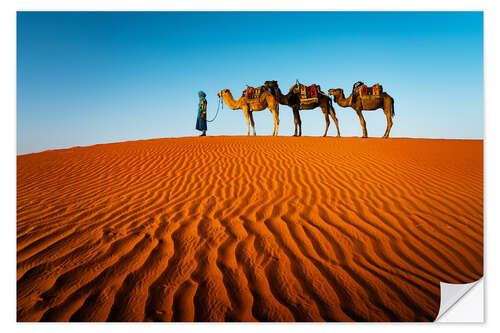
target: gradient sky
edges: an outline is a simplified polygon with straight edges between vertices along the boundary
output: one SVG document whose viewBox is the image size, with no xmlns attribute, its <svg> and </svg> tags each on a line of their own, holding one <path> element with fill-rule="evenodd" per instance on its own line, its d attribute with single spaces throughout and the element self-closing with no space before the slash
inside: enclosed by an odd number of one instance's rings
<svg viewBox="0 0 500 333">
<path fill-rule="evenodd" d="M 448 138 L 483 138 L 483 13 L 477 12 L 17 12 L 17 154 L 53 149 L 141 139 L 199 135 L 195 128 L 198 101 L 197 90 L 204 90 L 207 94 L 209 119 L 217 112 L 217 91 L 228 87 L 237 98 L 246 85 L 259 86 L 267 80 L 278 80 L 283 92 L 298 80 L 305 84 L 319 83 L 325 92 L 330 88 L 343 88 L 348 95 L 354 82 L 360 80 L 369 85 L 379 82 L 395 100 L 395 115 L 391 137 Z M 246 135 L 246 123 L 242 112 L 224 107 L 215 122 L 208 125 L 208 135 Z M 362 132 L 357 115 L 352 109 L 335 106 L 342 136 L 360 136 Z M 324 130 L 324 116 L 319 109 L 301 111 L 303 136 L 321 136 Z M 369 136 L 382 136 L 387 124 L 382 110 L 364 112 Z M 271 135 L 274 119 L 268 110 L 254 113 L 257 135 Z M 293 117 L 290 107 L 280 106 L 280 135 L 293 135 Z M 337 135 L 333 121 L 328 135 Z"/>
</svg>

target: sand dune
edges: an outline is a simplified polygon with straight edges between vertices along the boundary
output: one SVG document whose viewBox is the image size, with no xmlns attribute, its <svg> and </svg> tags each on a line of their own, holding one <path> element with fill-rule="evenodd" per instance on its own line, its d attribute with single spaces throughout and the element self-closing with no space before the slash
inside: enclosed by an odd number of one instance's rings
<svg viewBox="0 0 500 333">
<path fill-rule="evenodd" d="M 301 137 L 196 137 L 192 138 L 159 139 L 82 147 L 17 156 L 17 319 L 22 321 L 432 321 L 440 308 L 439 282 L 464 283 L 478 279 L 483 273 L 483 140 L 374 139 Z"/>
</svg>

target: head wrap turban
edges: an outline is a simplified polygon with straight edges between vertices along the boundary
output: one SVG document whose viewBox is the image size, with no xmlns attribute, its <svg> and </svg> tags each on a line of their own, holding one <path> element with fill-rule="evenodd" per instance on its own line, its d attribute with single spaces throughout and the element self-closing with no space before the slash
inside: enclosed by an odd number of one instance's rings
<svg viewBox="0 0 500 333">
<path fill-rule="evenodd" d="M 203 91 L 199 91 L 198 94 L 198 95 L 200 99 L 201 100 L 205 98 L 206 96 L 206 95 Z"/>
</svg>

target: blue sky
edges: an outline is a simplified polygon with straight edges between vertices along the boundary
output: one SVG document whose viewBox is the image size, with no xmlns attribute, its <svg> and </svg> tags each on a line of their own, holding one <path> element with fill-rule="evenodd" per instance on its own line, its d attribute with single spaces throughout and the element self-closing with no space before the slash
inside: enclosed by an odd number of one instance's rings
<svg viewBox="0 0 500 333">
<path fill-rule="evenodd" d="M 199 135 L 195 128 L 198 89 L 207 92 L 209 119 L 217 109 L 217 91 L 227 87 L 238 97 L 246 84 L 257 87 L 267 80 L 277 80 L 284 92 L 298 79 L 305 84 L 319 83 L 325 92 L 330 88 L 343 88 L 348 94 L 354 82 L 360 80 L 370 85 L 379 82 L 395 100 L 395 116 L 391 137 L 456 138 L 483 139 L 483 16 L 480 12 L 19 12 L 17 18 L 17 153 L 22 154 L 44 150 L 141 139 Z M 214 123 L 209 123 L 209 135 L 246 135 L 246 123 L 242 113 L 225 107 Z M 335 105 L 342 136 L 358 136 L 362 134 L 359 119 L 353 110 Z M 301 111 L 303 136 L 321 136 L 324 129 L 324 118 L 320 109 Z M 364 111 L 369 136 L 383 136 L 387 120 L 382 111 Z M 273 127 L 272 114 L 266 110 L 254 113 L 257 135 L 271 135 Z M 280 106 L 280 135 L 293 135 L 293 117 L 290 107 Z M 328 135 L 334 136 L 336 132 L 332 121 Z"/>
</svg>

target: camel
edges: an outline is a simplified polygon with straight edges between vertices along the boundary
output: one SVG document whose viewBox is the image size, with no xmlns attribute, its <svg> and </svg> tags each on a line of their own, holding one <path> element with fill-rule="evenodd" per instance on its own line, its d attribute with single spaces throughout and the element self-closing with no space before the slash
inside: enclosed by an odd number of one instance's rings
<svg viewBox="0 0 500 333">
<path fill-rule="evenodd" d="M 379 96 L 357 96 L 354 103 L 352 94 L 347 98 L 345 98 L 343 89 L 329 89 L 328 94 L 334 96 L 334 101 L 340 106 L 353 108 L 356 112 L 358 114 L 363 131 L 363 138 L 368 138 L 366 124 L 362 112 L 364 110 L 370 111 L 382 108 L 387 118 L 387 128 L 382 138 L 388 138 L 392 125 L 393 125 L 392 118 L 395 114 L 394 109 L 394 99 L 388 94 L 384 92 Z"/>
<path fill-rule="evenodd" d="M 325 117 L 326 127 L 323 136 L 324 138 L 327 134 L 330 123 L 329 114 L 333 119 L 337 129 L 337 137 L 340 137 L 340 134 L 338 122 L 331 100 L 326 94 L 322 93 L 318 94 L 318 102 L 302 105 L 300 103 L 299 93 L 295 93 L 294 91 L 297 85 L 291 87 L 287 95 L 283 95 L 278 85 L 277 81 L 266 81 L 265 85 L 274 95 L 280 104 L 289 106 L 293 110 L 295 130 L 293 136 L 301 136 L 301 122 L 299 110 L 311 110 L 320 107 Z"/>
<path fill-rule="evenodd" d="M 279 121 L 279 104 L 273 95 L 268 91 L 263 88 L 260 97 L 254 101 L 255 100 L 247 100 L 246 96 L 241 97 L 237 100 L 234 99 L 229 89 L 223 89 L 218 94 L 228 106 L 233 110 L 237 110 L 242 109 L 246 119 L 247 127 L 247 134 L 249 137 L 250 133 L 249 123 L 250 121 L 253 131 L 253 135 L 256 136 L 255 126 L 252 111 L 261 111 L 268 108 L 273 115 L 274 121 L 274 127 L 272 135 L 277 136 L 278 135 Z"/>
</svg>

